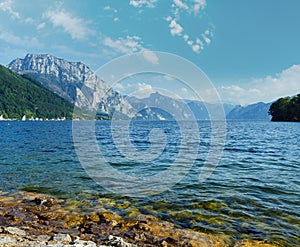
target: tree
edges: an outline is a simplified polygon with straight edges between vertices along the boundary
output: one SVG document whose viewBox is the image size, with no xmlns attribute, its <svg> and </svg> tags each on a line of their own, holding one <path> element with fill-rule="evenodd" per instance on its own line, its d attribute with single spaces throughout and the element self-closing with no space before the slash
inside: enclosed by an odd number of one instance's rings
<svg viewBox="0 0 300 247">
<path fill-rule="evenodd" d="M 300 94 L 296 95 L 298 96 L 281 98 L 276 101 L 270 106 L 269 113 L 272 117 L 272 121 L 300 121 Z"/>
</svg>

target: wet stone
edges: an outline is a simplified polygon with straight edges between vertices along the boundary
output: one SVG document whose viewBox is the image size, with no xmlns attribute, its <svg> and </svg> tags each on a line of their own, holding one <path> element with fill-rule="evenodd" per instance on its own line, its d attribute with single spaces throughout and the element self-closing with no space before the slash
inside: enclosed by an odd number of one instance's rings
<svg viewBox="0 0 300 247">
<path fill-rule="evenodd" d="M 66 234 L 56 234 L 53 238 L 53 242 L 61 243 L 65 244 L 69 244 L 72 240 L 70 235 Z"/>
<path fill-rule="evenodd" d="M 5 227 L 4 230 L 5 232 L 13 235 L 24 236 L 26 236 L 26 232 L 25 231 L 15 227 Z"/>
<path fill-rule="evenodd" d="M 109 235 L 108 239 L 105 244 L 114 246 L 123 247 L 135 247 L 138 245 L 128 243 L 126 242 L 120 237 Z"/>
<path fill-rule="evenodd" d="M 70 206 L 61 203 L 64 202 L 47 196 L 24 192 L 21 196 L 2 200 L 1 195 L 0 220 L 0 247 L 43 247 L 47 246 L 64 247 L 81 247 L 112 246 L 131 247 L 135 246 L 152 247 L 158 246 L 185 247 L 228 247 L 223 238 L 190 230 L 178 229 L 171 223 L 160 220 L 153 216 L 137 214 L 129 219 L 125 219 L 117 214 L 110 212 L 88 209 L 89 211 L 80 211 L 76 202 Z M 236 243 L 235 247 L 274 247 L 274 245 L 270 245 L 263 242 L 249 240 Z M 212 210 L 217 204 L 209 202 L 206 206 Z"/>
<path fill-rule="evenodd" d="M 17 239 L 14 238 L 10 236 L 0 236 L 0 246 L 5 246 L 5 244 L 10 244 L 17 243 Z"/>
<path fill-rule="evenodd" d="M 49 241 L 52 237 L 48 235 L 40 235 L 36 237 L 36 241 L 41 242 L 45 242 Z"/>
<path fill-rule="evenodd" d="M 91 241 L 86 241 L 78 239 L 77 238 L 74 242 L 75 246 L 76 246 L 80 247 L 78 246 L 93 247 L 97 247 L 96 243 L 95 243 Z"/>
</svg>

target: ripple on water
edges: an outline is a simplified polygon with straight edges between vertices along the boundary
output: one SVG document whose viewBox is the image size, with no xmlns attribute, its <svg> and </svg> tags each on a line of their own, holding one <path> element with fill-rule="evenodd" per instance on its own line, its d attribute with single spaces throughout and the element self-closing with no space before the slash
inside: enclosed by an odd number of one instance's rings
<svg viewBox="0 0 300 247">
<path fill-rule="evenodd" d="M 299 200 L 300 182 L 300 145 L 300 124 L 261 122 L 227 122 L 227 140 L 220 163 L 210 178 L 204 183 L 198 183 L 198 175 L 204 163 L 210 144 L 210 127 L 208 122 L 199 122 L 201 139 L 199 154 L 189 174 L 180 182 L 162 194 L 141 199 L 127 198 L 111 194 L 90 179 L 78 161 L 73 144 L 71 122 L 12 122 L 9 127 L 0 122 L 0 130 L 3 134 L 0 143 L 0 189 L 7 191 L 23 190 L 49 194 L 64 198 L 74 198 L 85 206 L 73 205 L 82 209 L 88 205 L 101 205 L 105 208 L 117 211 L 118 213 L 132 217 L 141 213 L 150 214 L 172 221 L 176 225 L 221 235 L 225 238 L 230 236 L 231 240 L 242 239 L 264 239 L 285 247 L 300 246 L 299 232 L 300 218 L 300 204 Z M 131 124 L 133 144 L 145 150 L 150 144 L 147 135 L 152 127 L 165 128 L 165 133 L 170 140 L 162 156 L 146 164 L 140 161 L 127 160 L 118 152 L 111 138 L 109 121 L 96 123 L 97 139 L 104 149 L 103 153 L 115 169 L 141 176 L 154 174 L 170 166 L 177 155 L 180 145 L 177 125 L 171 122 L 140 122 Z M 153 142 L 159 144 L 159 138 Z M 192 139 L 189 145 L 195 145 Z M 190 147 L 184 147 L 187 151 Z"/>
</svg>

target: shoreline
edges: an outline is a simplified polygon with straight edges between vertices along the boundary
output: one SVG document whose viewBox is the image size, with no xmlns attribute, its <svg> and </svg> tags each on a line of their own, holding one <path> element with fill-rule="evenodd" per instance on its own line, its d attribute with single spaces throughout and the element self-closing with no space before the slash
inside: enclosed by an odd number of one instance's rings
<svg viewBox="0 0 300 247">
<path fill-rule="evenodd" d="M 262 241 L 248 240 L 244 240 L 233 243 L 229 243 L 222 238 L 188 229 L 179 229 L 172 223 L 160 220 L 154 216 L 141 214 L 130 218 L 128 217 L 123 218 L 119 215 L 111 212 L 101 207 L 95 208 L 89 212 L 81 213 L 76 210 L 76 206 L 71 207 L 67 205 L 65 200 L 58 199 L 47 195 L 21 191 L 11 195 L 0 193 L 0 247 L 51 246 L 74 246 L 78 247 L 85 246 L 95 247 L 102 246 L 121 246 L 125 247 L 144 246 L 159 246 L 166 247 L 170 246 L 213 247 L 227 247 L 231 246 L 238 247 L 276 247 L 276 245 L 269 244 Z"/>
</svg>

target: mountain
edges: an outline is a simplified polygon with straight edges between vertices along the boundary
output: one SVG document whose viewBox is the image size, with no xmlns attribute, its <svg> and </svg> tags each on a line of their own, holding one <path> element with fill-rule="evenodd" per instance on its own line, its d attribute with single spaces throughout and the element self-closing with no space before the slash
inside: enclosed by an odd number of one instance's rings
<svg viewBox="0 0 300 247">
<path fill-rule="evenodd" d="M 116 118 L 129 118 L 159 120 L 171 120 L 175 118 L 179 120 L 190 120 L 194 118 L 198 120 L 206 120 L 210 119 L 207 109 L 216 112 L 219 107 L 215 104 L 206 103 L 198 101 L 174 99 L 157 93 L 152 93 L 149 97 L 142 99 L 132 97 L 123 98 L 121 94 L 115 91 L 107 84 L 96 76 L 87 66 L 80 62 L 69 62 L 63 59 L 57 58 L 48 54 L 37 55 L 33 54 L 27 54 L 24 59 L 19 58 L 12 61 L 8 66 L 12 70 L 20 74 L 29 76 L 39 81 L 47 88 L 74 104 L 81 109 L 90 113 L 96 114 L 101 118 L 110 118 L 113 116 Z M 247 106 L 235 106 L 228 104 L 224 104 L 223 106 L 227 119 L 270 119 L 268 112 L 271 104 L 258 103 Z M 213 117 L 218 119 L 222 117 L 221 115 Z"/>
<path fill-rule="evenodd" d="M 33 117 L 53 119 L 54 118 L 60 118 L 64 117 L 70 120 L 74 108 L 73 104 L 47 89 L 39 82 L 25 75 L 19 75 L 0 65 L 0 115 L 4 115 L 5 118 L 10 118 L 21 119 L 24 114 L 28 118 Z"/>
<path fill-rule="evenodd" d="M 272 121 L 283 121 L 296 122 L 300 122 L 300 94 L 297 95 L 292 97 L 290 97 L 280 98 L 274 102 L 272 104 L 270 108 L 270 114 L 272 117 Z"/>
<path fill-rule="evenodd" d="M 77 106 L 86 111 L 96 113 L 101 116 L 112 117 L 113 113 L 117 115 L 121 118 L 132 117 L 135 112 L 131 105 L 117 92 L 111 89 L 111 87 L 103 81 L 98 78 L 86 65 L 80 62 L 69 62 L 63 59 L 57 58 L 48 54 L 34 55 L 36 54 L 27 54 L 24 59 L 19 58 L 12 61 L 7 67 L 18 73 L 29 75 L 42 83 L 46 87 Z"/>
<path fill-rule="evenodd" d="M 172 120 L 176 119 L 181 120 L 190 120 L 194 119 L 199 120 L 209 120 L 210 118 L 207 108 L 211 110 L 216 112 L 219 108 L 217 104 L 210 104 L 198 101 L 189 100 L 185 100 L 175 99 L 161 94 L 157 92 L 156 93 L 152 93 L 149 97 L 140 99 L 132 96 L 126 98 L 127 101 L 138 111 L 137 118 L 143 119 L 160 120 Z M 228 104 L 223 105 L 225 113 L 226 114 L 235 106 Z M 223 116 L 215 116 L 216 119 L 221 119 Z"/>
<path fill-rule="evenodd" d="M 245 106 L 237 106 L 233 109 L 227 114 L 227 119 L 234 120 L 270 120 L 270 115 L 268 114 L 271 104 L 272 103 L 266 103 L 260 102 L 258 103 Z"/>
<path fill-rule="evenodd" d="M 188 108 L 186 104 L 182 101 L 165 96 L 160 94 L 157 91 L 156 93 L 152 93 L 149 97 L 140 99 L 132 96 L 126 98 L 127 101 L 136 109 L 137 113 L 135 118 L 139 119 L 158 120 L 172 120 L 176 119 L 183 120 L 191 118 L 191 113 Z"/>
<path fill-rule="evenodd" d="M 208 120 L 212 118 L 209 116 L 208 109 L 212 112 L 214 112 L 215 116 L 211 116 L 217 119 L 221 119 L 223 117 L 222 115 L 218 116 L 217 115 L 218 110 L 219 112 L 220 106 L 217 104 L 210 103 L 206 103 L 199 101 L 193 101 L 189 100 L 188 102 L 187 100 L 188 105 L 193 113 L 196 119 L 201 120 Z M 224 111 L 224 115 L 226 116 L 235 106 L 236 105 L 228 104 L 223 104 L 222 106 Z"/>
</svg>

